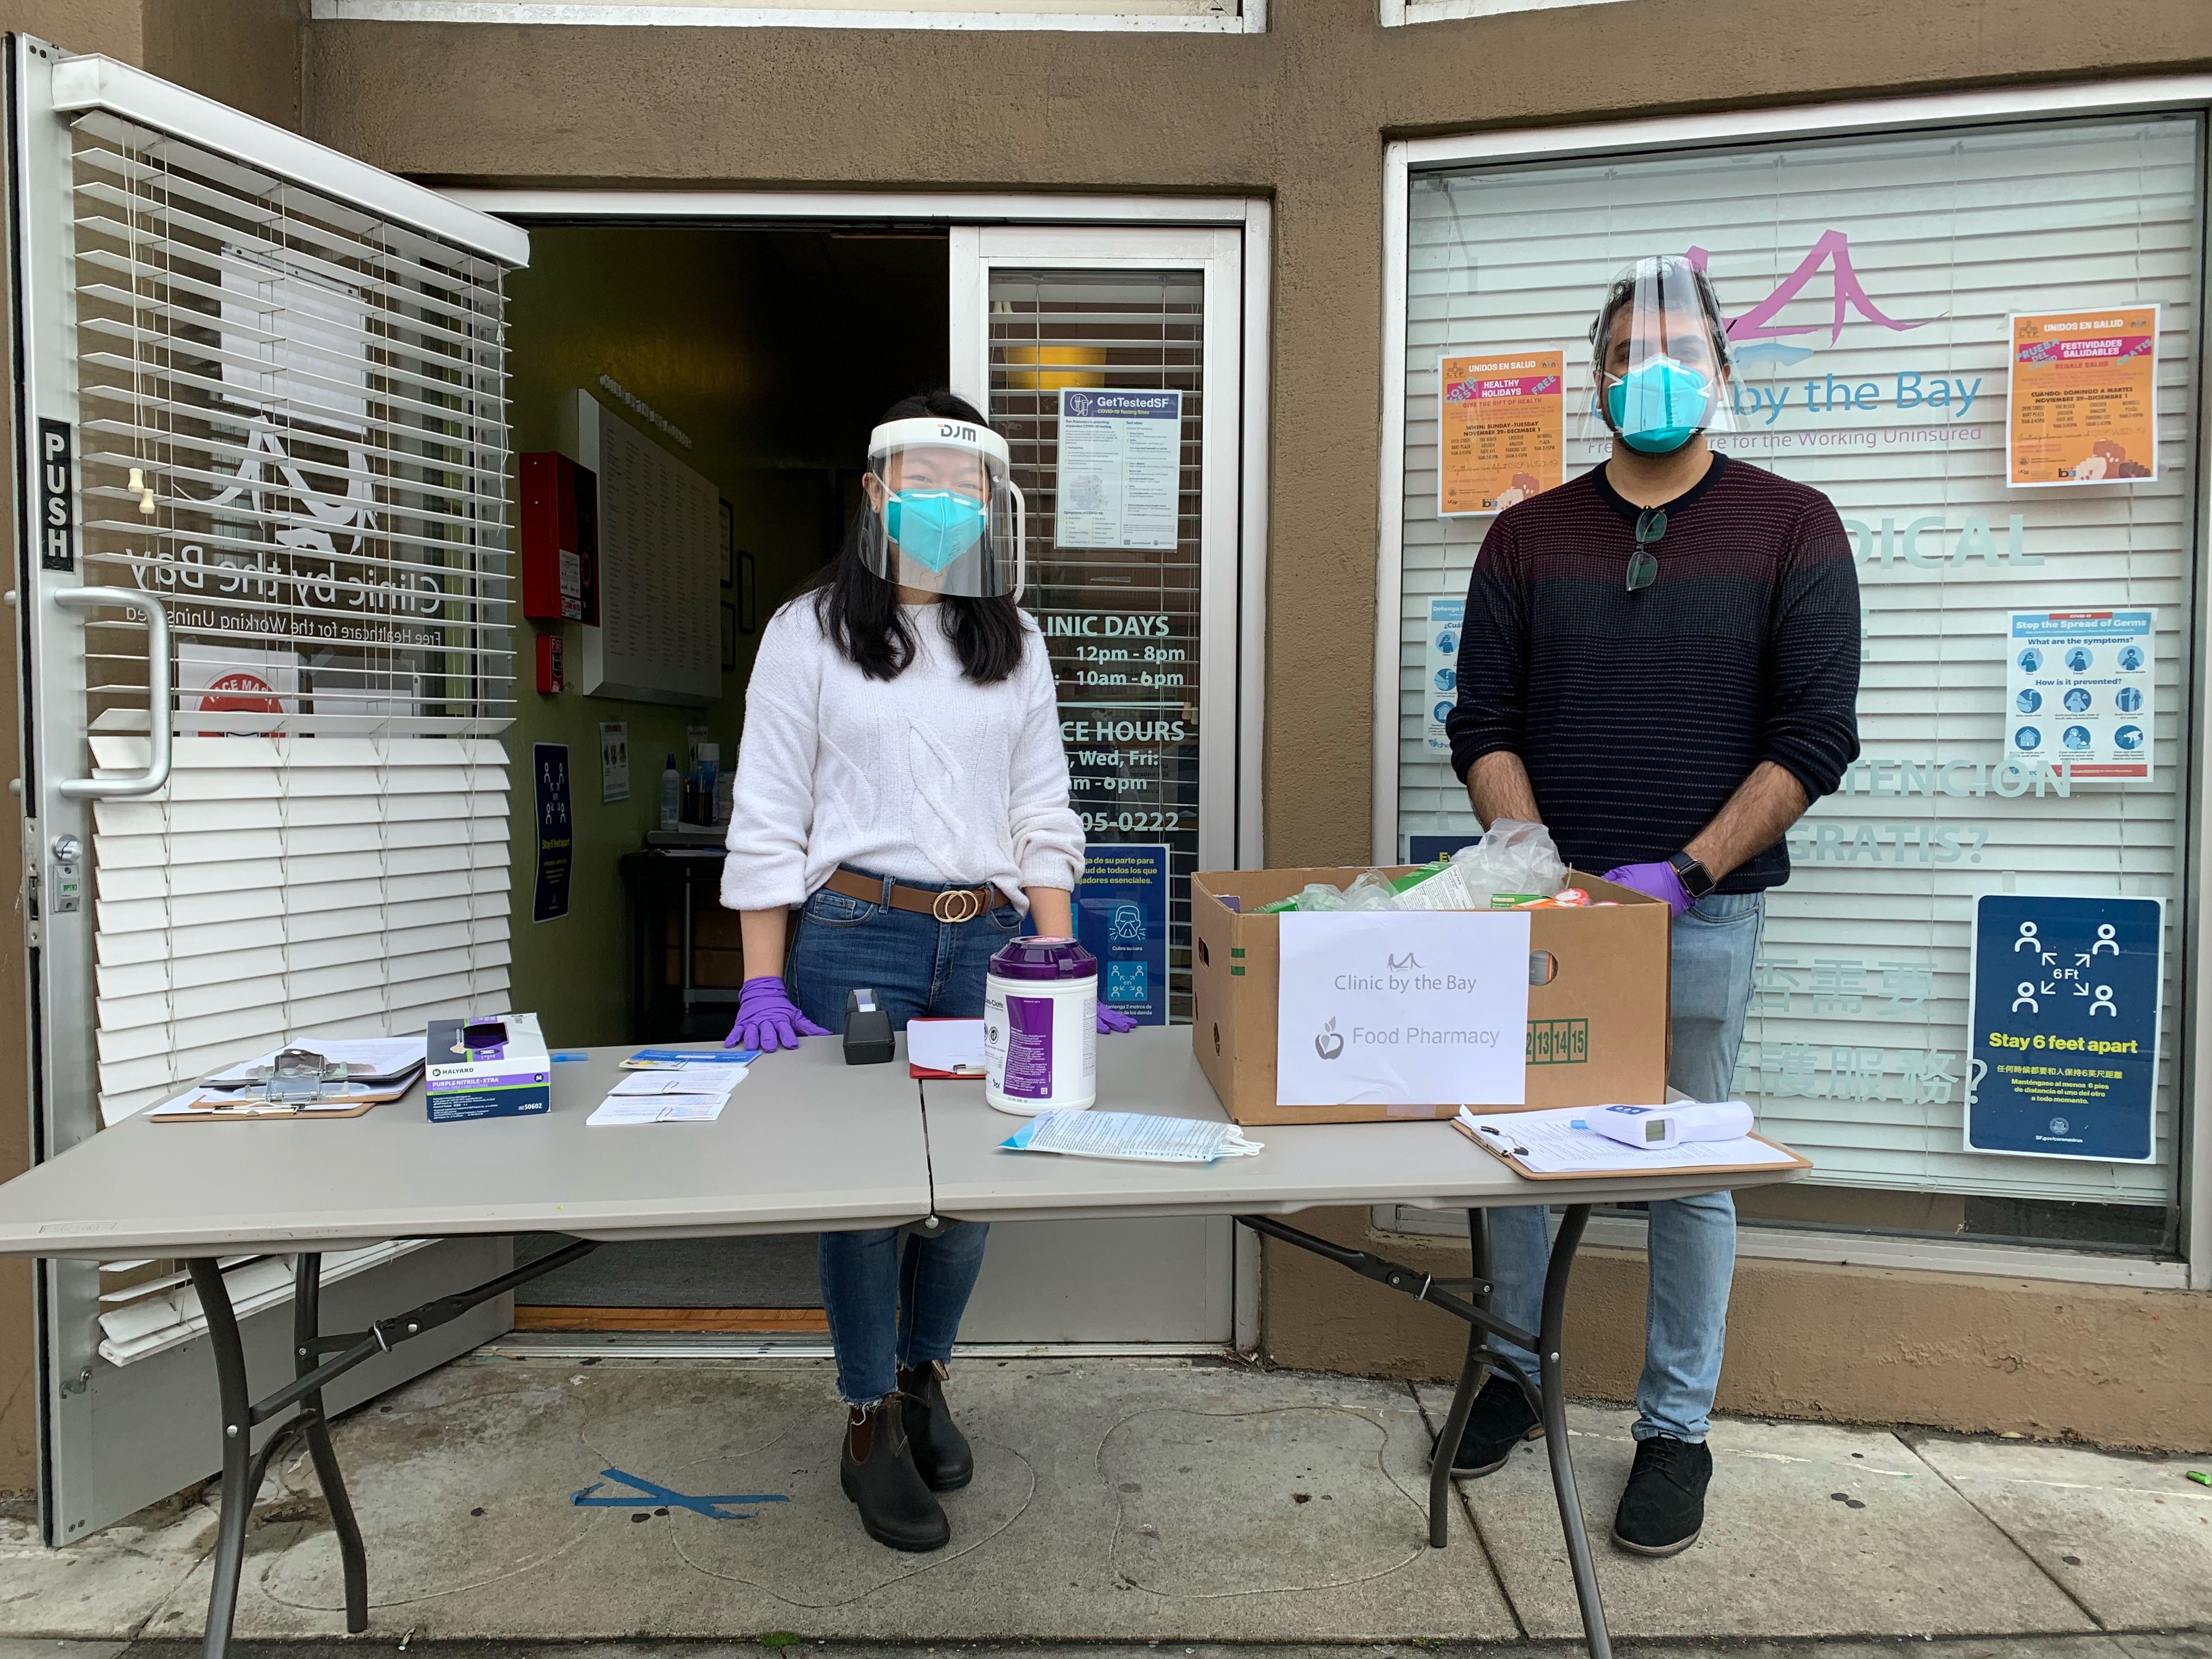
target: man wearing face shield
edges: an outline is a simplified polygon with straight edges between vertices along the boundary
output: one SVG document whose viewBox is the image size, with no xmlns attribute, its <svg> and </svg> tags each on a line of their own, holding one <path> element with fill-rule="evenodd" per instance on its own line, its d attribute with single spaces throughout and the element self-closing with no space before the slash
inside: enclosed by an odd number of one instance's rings
<svg viewBox="0 0 2212 1659">
<path fill-rule="evenodd" d="M 1568 862 L 1665 902 L 1672 913 L 1669 1084 L 1695 1099 L 1729 1099 L 1768 890 L 1789 878 L 1785 831 L 1813 800 L 1834 790 L 1857 750 L 1858 599 L 1850 544 L 1832 504 L 1820 492 L 1712 450 L 1704 434 L 1733 425 L 1728 332 L 1705 274 L 1683 258 L 1641 258 L 1614 278 L 1592 328 L 1592 432 L 1610 434 L 1610 457 L 1589 473 L 1502 511 L 1485 538 L 1470 584 L 1449 737 L 1477 817 L 1543 821 Z M 1650 1282 L 1634 1467 L 1614 1520 L 1615 1543 L 1642 1555 L 1672 1555 L 1697 1540 L 1712 1462 L 1704 1443 L 1719 1374 L 1735 1240 L 1733 1200 L 1721 1193 L 1649 1205 Z M 1498 1310 L 1534 1330 L 1549 1243 L 1545 1209 L 1491 1212 Z M 1470 1475 L 1501 1468 L 1516 1443 L 1542 1432 L 1517 1388 L 1493 1375 L 1480 1396 L 1453 1465 Z M 1511 1354 L 1534 1376 L 1534 1355 Z"/>
<path fill-rule="evenodd" d="M 750 679 L 720 897 L 740 915 L 747 977 L 728 1042 L 774 1053 L 842 1028 L 848 993 L 866 987 L 898 1029 L 917 1016 L 981 1018 L 988 957 L 1019 933 L 1025 911 L 1046 937 L 1072 933 L 1072 891 L 1085 866 L 1085 834 L 1071 800 L 1054 673 L 1037 623 L 1021 609 L 1024 514 L 1004 439 L 963 399 L 942 390 L 894 404 L 871 436 L 862 501 L 836 558 L 775 613 L 763 631 Z M 895 1549 L 941 1549 L 951 1529 L 937 1495 L 968 1485 L 975 1461 L 945 1398 L 951 1347 L 984 1254 L 987 1224 L 957 1221 L 927 1232 L 887 1229 L 820 1234 L 818 1272 L 844 1407 L 839 1479 L 868 1535 Z M 1101 1005 L 1098 1029 L 1125 1031 L 1134 1022 Z"/>
</svg>

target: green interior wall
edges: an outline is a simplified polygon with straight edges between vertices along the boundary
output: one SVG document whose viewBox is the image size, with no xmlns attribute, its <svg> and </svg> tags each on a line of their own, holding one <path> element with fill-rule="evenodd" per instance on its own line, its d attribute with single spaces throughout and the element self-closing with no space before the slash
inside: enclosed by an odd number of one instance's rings
<svg viewBox="0 0 2212 1659">
<path fill-rule="evenodd" d="M 580 386 L 717 485 L 733 507 L 736 545 L 756 558 L 758 623 L 835 549 L 864 459 L 867 431 L 884 408 L 901 396 L 945 382 L 948 363 L 947 248 L 944 236 L 686 227 L 592 225 L 532 227 L 532 264 L 507 281 L 512 412 L 515 452 L 555 449 L 561 403 Z M 517 623 L 516 718 L 507 739 L 513 763 L 513 1006 L 538 1012 L 556 1046 L 627 1041 L 629 940 L 619 860 L 658 824 L 659 769 L 671 750 L 682 761 L 687 726 L 702 724 L 734 763 L 755 636 L 739 636 L 737 667 L 725 673 L 721 700 L 705 710 L 534 690 L 535 623 Z M 528 757 L 536 743 L 567 743 L 570 751 L 575 854 L 569 914 L 552 921 L 532 923 L 536 841 Z M 601 804 L 597 726 L 617 720 L 629 724 L 629 799 Z M 606 396 L 597 382 L 608 375 L 694 440 L 687 450 Z M 564 628 L 570 673 L 580 676 L 580 629 Z"/>
</svg>

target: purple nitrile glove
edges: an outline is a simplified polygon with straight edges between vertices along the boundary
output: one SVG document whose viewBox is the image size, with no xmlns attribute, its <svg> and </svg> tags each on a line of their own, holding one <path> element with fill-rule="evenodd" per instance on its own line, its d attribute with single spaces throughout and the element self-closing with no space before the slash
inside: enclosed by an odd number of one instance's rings
<svg viewBox="0 0 2212 1659">
<path fill-rule="evenodd" d="M 1619 866 L 1606 872 L 1603 878 L 1667 903 L 1672 916 L 1678 916 L 1689 908 L 1692 902 L 1672 864 L 1663 860 Z"/>
<path fill-rule="evenodd" d="M 1135 1028 L 1138 1023 L 1136 1019 L 1102 1001 L 1096 1006 L 1096 1030 L 1101 1034 L 1126 1032 Z"/>
<path fill-rule="evenodd" d="M 778 975 L 749 978 L 741 987 L 738 1015 L 724 1046 L 749 1048 L 764 1053 L 781 1048 L 796 1049 L 799 1037 L 827 1036 L 828 1032 L 805 1018 L 791 1000 L 783 981 Z"/>
</svg>

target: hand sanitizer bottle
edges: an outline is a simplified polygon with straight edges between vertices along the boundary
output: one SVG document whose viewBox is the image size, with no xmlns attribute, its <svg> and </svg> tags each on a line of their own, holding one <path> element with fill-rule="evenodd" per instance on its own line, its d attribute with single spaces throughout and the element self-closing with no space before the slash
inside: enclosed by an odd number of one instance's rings
<svg viewBox="0 0 2212 1659">
<path fill-rule="evenodd" d="M 668 755 L 660 783 L 659 827 L 665 832 L 678 829 L 684 786 L 672 751 Z"/>
</svg>

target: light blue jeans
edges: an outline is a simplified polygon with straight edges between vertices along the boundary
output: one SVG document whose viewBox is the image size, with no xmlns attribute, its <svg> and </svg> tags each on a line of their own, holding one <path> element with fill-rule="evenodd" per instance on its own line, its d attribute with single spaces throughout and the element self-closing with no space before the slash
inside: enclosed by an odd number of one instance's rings
<svg viewBox="0 0 2212 1659">
<path fill-rule="evenodd" d="M 1705 1440 L 1723 1360 L 1726 1314 L 1735 1261 L 1735 1218 L 1731 1194 L 1720 1193 L 1650 1204 L 1645 1362 L 1637 1387 L 1639 1416 L 1632 1431 L 1638 1441 L 1663 1434 L 1692 1443 Z M 1698 1101 L 1728 1100 L 1753 985 L 1753 963 L 1763 922 L 1763 894 L 1711 894 L 1673 922 L 1670 961 L 1671 1046 L 1668 1083 Z M 1527 1331 L 1538 1329 L 1550 1246 L 1549 1209 L 1530 1206 L 1490 1212 L 1494 1312 Z M 1493 1339 L 1494 1345 L 1537 1377 L 1535 1355 Z"/>
</svg>

